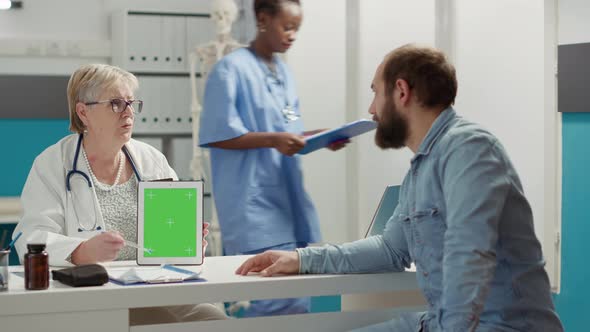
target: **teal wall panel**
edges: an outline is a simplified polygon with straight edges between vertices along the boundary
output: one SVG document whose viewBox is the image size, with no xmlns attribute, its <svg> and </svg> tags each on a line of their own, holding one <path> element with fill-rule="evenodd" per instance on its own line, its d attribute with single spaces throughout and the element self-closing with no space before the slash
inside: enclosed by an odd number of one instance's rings
<svg viewBox="0 0 590 332">
<path fill-rule="evenodd" d="M 16 222 L 11 224 L 0 224 L 0 248 L 6 248 L 11 241 L 12 234 L 16 226 Z M 9 265 L 19 265 L 19 262 L 16 250 L 12 249 L 9 258 Z"/>
<path fill-rule="evenodd" d="M 333 296 L 327 296 L 311 297 L 311 313 L 332 312 L 337 312 L 341 311 L 341 296 L 337 295 Z"/>
<path fill-rule="evenodd" d="M 555 296 L 556 307 L 566 331 L 587 331 L 590 324 L 590 317 L 586 314 L 590 312 L 590 266 L 588 258 L 590 251 L 588 243 L 590 239 L 590 210 L 587 205 L 590 198 L 590 113 L 563 113 L 562 118 L 562 151 L 563 155 L 562 164 L 562 244 L 561 267 L 561 292 Z"/>
<path fill-rule="evenodd" d="M 0 160 L 0 196 L 19 196 L 35 157 L 39 154 L 46 148 L 68 134 L 69 120 L 65 119 L 55 120 L 2 119 L 0 122 L 0 145 L 2 149 Z"/>
<path fill-rule="evenodd" d="M 69 120 L 65 119 L 54 120 L 56 119 L 0 119 L 0 146 L 2 150 L 0 160 L 0 199 L 3 196 L 19 196 L 21 192 L 35 157 L 39 154 L 46 148 L 68 134 Z M 14 229 L 15 224 L 5 224 L 0 226 L 0 239 L 4 237 L 4 243 L 0 243 L 1 248 L 7 245 Z M 16 255 L 16 251 L 12 251 L 10 258 L 10 265 L 18 264 L 18 259 Z"/>
</svg>

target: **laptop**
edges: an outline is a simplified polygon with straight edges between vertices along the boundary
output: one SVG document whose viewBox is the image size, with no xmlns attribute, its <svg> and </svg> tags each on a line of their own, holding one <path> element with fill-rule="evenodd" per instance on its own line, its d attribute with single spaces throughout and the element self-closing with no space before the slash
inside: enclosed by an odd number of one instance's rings
<svg viewBox="0 0 590 332">
<path fill-rule="evenodd" d="M 398 204 L 399 200 L 399 195 L 400 185 L 391 185 L 386 187 L 372 220 L 367 230 L 365 237 L 373 236 L 382 234 L 385 228 L 387 222 L 392 216 L 394 211 Z"/>
</svg>

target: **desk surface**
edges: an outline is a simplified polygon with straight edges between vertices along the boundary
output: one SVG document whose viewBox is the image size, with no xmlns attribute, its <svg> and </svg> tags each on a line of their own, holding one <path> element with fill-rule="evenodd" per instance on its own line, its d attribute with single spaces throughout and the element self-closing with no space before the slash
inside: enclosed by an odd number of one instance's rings
<svg viewBox="0 0 590 332">
<path fill-rule="evenodd" d="M 24 280 L 12 273 L 8 291 L 0 293 L 0 317 L 8 315 L 61 312 L 100 310 L 188 304 L 258 299 L 279 298 L 299 296 L 319 296 L 324 295 L 416 290 L 417 285 L 414 272 L 374 274 L 328 275 L 303 275 L 263 278 L 256 275 L 243 276 L 235 275 L 233 271 L 249 256 L 226 256 L 205 258 L 202 275 L 207 281 L 201 282 L 149 285 L 122 286 L 111 283 L 96 287 L 74 288 L 52 281 L 48 290 L 38 291 L 28 291 L 24 289 Z M 115 262 L 106 266 L 129 266 L 132 262 Z M 22 266 L 10 267 L 13 272 L 22 271 Z M 199 269 L 199 267 L 185 267 L 189 269 Z"/>
</svg>

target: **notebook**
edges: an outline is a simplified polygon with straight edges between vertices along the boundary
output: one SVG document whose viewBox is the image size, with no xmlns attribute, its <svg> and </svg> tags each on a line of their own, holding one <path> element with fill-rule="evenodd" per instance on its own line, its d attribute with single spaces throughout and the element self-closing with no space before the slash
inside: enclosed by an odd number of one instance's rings
<svg viewBox="0 0 590 332">
<path fill-rule="evenodd" d="M 399 200 L 399 192 L 400 186 L 396 185 L 391 185 L 386 187 L 372 220 L 365 237 L 382 234 L 385 228 L 386 224 L 393 214 L 398 204 Z"/>
</svg>

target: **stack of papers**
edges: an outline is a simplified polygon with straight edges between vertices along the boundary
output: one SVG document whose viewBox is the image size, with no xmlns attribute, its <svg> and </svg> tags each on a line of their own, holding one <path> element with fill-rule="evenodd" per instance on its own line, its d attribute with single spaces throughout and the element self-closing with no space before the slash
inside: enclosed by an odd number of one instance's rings
<svg viewBox="0 0 590 332">
<path fill-rule="evenodd" d="M 200 272 L 196 272 L 179 268 L 171 265 L 162 265 L 164 266 L 152 267 L 123 267 L 125 268 L 111 267 L 107 268 L 110 280 L 115 283 L 126 285 L 146 283 L 150 284 L 163 283 L 171 283 L 189 281 L 204 281 L 204 279 L 200 278 Z"/>
</svg>

